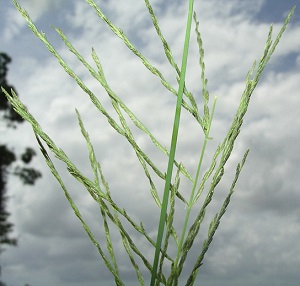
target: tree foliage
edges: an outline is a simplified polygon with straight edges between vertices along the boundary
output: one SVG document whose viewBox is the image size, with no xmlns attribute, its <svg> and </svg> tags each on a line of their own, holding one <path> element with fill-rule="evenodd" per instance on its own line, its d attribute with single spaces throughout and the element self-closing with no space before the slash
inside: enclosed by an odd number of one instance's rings
<svg viewBox="0 0 300 286">
<path fill-rule="evenodd" d="M 13 149 L 2 142 L 1 141 L 3 135 L 1 135 L 0 140 L 0 254 L 4 249 L 2 245 L 6 245 L 17 246 L 17 239 L 10 236 L 13 230 L 13 224 L 8 221 L 10 214 L 6 208 L 6 204 L 8 197 L 6 196 L 8 179 L 9 175 L 15 175 L 26 185 L 33 185 L 37 179 L 41 177 L 41 173 L 37 170 L 29 166 L 36 153 L 32 148 L 26 147 L 22 154 L 18 155 Z M 17 128 L 17 124 L 21 124 L 24 120 L 20 115 L 16 113 L 4 95 L 2 89 L 0 89 L 0 123 L 4 122 L 4 125 L 8 128 Z M 11 59 L 6 53 L 0 53 L 0 86 L 10 93 L 11 93 L 12 88 L 15 92 L 15 88 L 7 82 L 8 65 L 11 61 Z M 6 285 L 1 280 L 0 285 Z"/>
</svg>

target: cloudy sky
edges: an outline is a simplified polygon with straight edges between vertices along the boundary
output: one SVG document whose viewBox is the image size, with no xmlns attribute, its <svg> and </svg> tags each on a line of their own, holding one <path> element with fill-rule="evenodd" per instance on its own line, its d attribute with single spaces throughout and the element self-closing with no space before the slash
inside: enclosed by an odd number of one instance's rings
<svg viewBox="0 0 300 286">
<path fill-rule="evenodd" d="M 247 148 L 251 149 L 234 195 L 200 271 L 198 285 L 208 286 L 229 285 L 249 286 L 300 285 L 300 187 L 300 119 L 299 115 L 300 101 L 300 0 L 212 0 L 203 0 L 194 2 L 205 48 L 206 75 L 211 98 L 219 96 L 211 132 L 213 140 L 209 143 L 204 167 L 208 166 L 214 149 L 227 131 L 244 88 L 245 76 L 255 60 L 259 59 L 263 51 L 270 24 L 274 23 L 274 35 L 279 31 L 288 12 L 295 4 L 299 6 L 258 86 L 253 95 L 236 147 L 206 218 L 192 254 L 188 260 L 183 276 L 188 273 L 205 237 L 207 224 L 218 210 L 230 186 L 235 167 Z M 46 132 L 66 153 L 82 172 L 92 179 L 86 146 L 77 123 L 75 108 L 80 112 L 114 199 L 138 222 L 142 220 L 150 236 L 155 239 L 159 212 L 149 192 L 149 186 L 138 160 L 127 141 L 113 130 L 89 100 L 87 96 L 64 71 L 40 40 L 35 37 L 10 1 L 0 0 L 0 51 L 8 54 L 13 60 L 9 67 L 8 81 L 15 87 L 21 99 Z M 40 154 L 34 159 L 34 166 L 42 171 L 44 177 L 33 187 L 26 187 L 13 177 L 9 182 L 9 203 L 10 219 L 15 225 L 14 234 L 19 240 L 19 247 L 9 248 L 1 255 L 2 280 L 13 286 L 28 284 L 32 286 L 79 286 L 114 285 L 112 277 L 106 269 L 96 248 L 89 240 Z M 163 87 L 159 82 L 95 14 L 92 8 L 83 0 L 21 0 L 21 4 L 25 7 L 38 27 L 77 74 L 96 95 L 114 119 L 118 119 L 104 90 L 65 46 L 51 25 L 61 28 L 78 51 L 95 67 L 91 54 L 92 46 L 100 58 L 108 83 L 115 92 L 158 139 L 163 146 L 169 147 L 176 98 Z M 177 90 L 175 72 L 165 58 L 162 46 L 142 0 L 111 1 L 95 1 L 151 63 L 160 70 L 168 82 Z M 162 30 L 172 50 L 175 61 L 180 66 L 184 36 L 188 1 L 151 0 Z M 183 109 L 177 157 L 194 176 L 203 138 L 201 130 L 187 111 Z M 101 244 L 105 246 L 101 215 L 95 203 L 80 185 L 66 173 L 63 163 L 57 162 L 57 167 L 80 210 Z M 202 105 L 200 72 L 198 62 L 198 49 L 194 33 L 192 35 L 186 87 L 194 94 L 201 113 Z M 8 142 L 17 152 L 26 146 L 38 148 L 29 125 L 25 123 L 15 131 L 5 130 L 1 124 L 1 142 Z M 121 275 L 126 285 L 137 285 L 135 275 L 116 231 L 112 229 Z M 133 128 L 137 142 L 164 173 L 168 158 L 155 148 L 147 136 Z M 127 229 L 148 258 L 152 262 L 153 249 L 130 228 Z M 178 204 L 175 226 L 180 231 L 185 210 L 182 204 Z M 190 186 L 182 177 L 181 193 L 188 194 Z M 163 184 L 159 179 L 154 179 L 161 197 Z M 201 207 L 201 197 L 192 215 Z M 143 271 L 148 282 L 149 273 Z"/>
</svg>

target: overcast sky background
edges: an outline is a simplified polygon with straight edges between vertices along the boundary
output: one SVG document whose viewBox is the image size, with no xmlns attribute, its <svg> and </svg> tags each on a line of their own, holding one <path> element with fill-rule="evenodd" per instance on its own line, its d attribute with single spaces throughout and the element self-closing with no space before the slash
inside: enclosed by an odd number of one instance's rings
<svg viewBox="0 0 300 286">
<path fill-rule="evenodd" d="M 233 155 L 208 214 L 206 224 L 221 204 L 230 185 L 235 167 L 249 146 L 250 153 L 231 202 L 199 273 L 199 280 L 203 286 L 233 285 L 248 286 L 299 285 L 300 277 L 300 154 L 299 150 L 300 134 L 300 13 L 300 4 L 255 92 Z M 32 33 L 10 1 L 0 0 L 0 51 L 8 54 L 14 60 L 9 66 L 8 82 L 14 85 L 20 97 L 44 129 L 84 173 L 92 177 L 89 167 L 88 154 L 76 120 L 75 107 L 81 113 L 114 198 L 137 221 L 142 220 L 149 234 L 155 238 L 159 212 L 149 193 L 149 187 L 137 159 L 126 140 L 115 133 L 81 90 L 59 65 L 55 59 Z M 42 156 L 38 153 L 33 165 L 42 171 L 44 177 L 33 187 L 23 186 L 17 179 L 11 178 L 8 187 L 10 219 L 15 225 L 14 233 L 19 239 L 19 247 L 9 248 L 1 255 L 2 280 L 13 286 L 20 286 L 28 283 L 32 286 L 79 286 L 114 285 L 112 277 L 69 206 L 59 186 L 47 168 Z M 21 4 L 26 8 L 34 21 L 74 70 L 95 93 L 111 112 L 110 102 L 105 92 L 65 47 L 51 25 L 61 28 L 81 54 L 94 66 L 90 49 L 94 47 L 100 59 L 108 81 L 112 88 L 156 136 L 165 147 L 169 146 L 176 97 L 162 87 L 158 79 L 152 75 L 96 15 L 93 10 L 85 1 L 55 0 L 22 0 Z M 215 139 L 209 144 L 206 165 L 210 164 L 209 156 L 227 131 L 244 87 L 245 76 L 255 60 L 259 59 L 263 51 L 270 24 L 274 22 L 274 37 L 280 29 L 288 12 L 300 0 L 219 0 L 194 1 L 204 42 L 206 71 L 211 99 L 217 94 L 218 100 L 211 135 Z M 132 0 L 120 1 L 95 1 L 117 26 L 122 28 L 128 37 L 177 90 L 175 74 L 165 58 L 161 44 L 153 29 L 143 1 Z M 170 45 L 175 59 L 180 67 L 188 1 L 152 0 L 162 31 Z M 201 131 L 191 115 L 183 109 L 177 157 L 194 175 L 202 142 Z M 83 188 L 65 173 L 62 163 L 57 163 L 78 206 L 99 240 L 105 243 L 98 209 Z M 29 124 L 24 123 L 17 130 L 9 131 L 1 124 L 1 142 L 8 142 L 19 153 L 26 146 L 38 148 Z M 192 33 L 187 80 L 188 89 L 193 92 L 201 110 L 202 103 L 197 43 Z M 156 150 L 145 135 L 135 131 L 137 141 L 161 169 L 166 168 L 167 158 Z M 135 275 L 116 235 L 117 250 L 125 285 L 137 285 Z M 186 268 L 190 268 L 206 232 L 204 227 Z M 151 262 L 153 253 L 137 235 L 133 234 L 138 245 L 142 247 Z M 180 229 L 184 208 L 179 205 L 176 226 Z M 183 180 L 181 192 L 188 193 L 187 183 Z M 163 184 L 157 181 L 160 192 Z"/>
</svg>

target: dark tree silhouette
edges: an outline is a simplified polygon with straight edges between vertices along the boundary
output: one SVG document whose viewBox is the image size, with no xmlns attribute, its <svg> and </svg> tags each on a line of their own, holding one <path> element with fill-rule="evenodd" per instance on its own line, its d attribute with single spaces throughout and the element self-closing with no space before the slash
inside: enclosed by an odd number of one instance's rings
<svg viewBox="0 0 300 286">
<path fill-rule="evenodd" d="M 6 145 L 1 143 L 1 136 L 0 138 L 0 254 L 5 249 L 1 246 L 5 244 L 13 246 L 17 246 L 17 239 L 10 237 L 14 225 L 8 221 L 9 214 L 6 209 L 6 203 L 7 199 L 6 192 L 7 192 L 6 188 L 9 175 L 14 175 L 20 178 L 23 183 L 29 185 L 33 185 L 38 178 L 41 177 L 41 173 L 37 170 L 28 166 L 36 152 L 31 147 L 26 147 L 24 151 L 21 155 L 17 155 L 13 150 Z M 0 123 L 3 121 L 7 128 L 16 128 L 18 123 L 19 124 L 24 121 L 22 117 L 15 112 L 1 89 L 0 90 Z M 0 53 L 0 86 L 10 93 L 12 88 L 16 92 L 13 86 L 7 82 L 7 74 L 8 70 L 7 65 L 11 62 L 11 58 L 6 53 Z M 5 284 L 0 281 L 0 286 Z M 0 276 L 1 274 L 1 267 L 0 269 Z"/>
<path fill-rule="evenodd" d="M 18 114 L 15 112 L 4 94 L 1 88 L 0 93 L 0 112 L 4 114 L 1 115 L 6 122 L 9 127 L 16 127 L 16 123 L 20 123 L 23 122 L 23 118 Z M 7 65 L 11 62 L 11 58 L 6 54 L 4 53 L 0 53 L 0 86 L 4 88 L 7 92 L 11 93 L 11 89 L 15 90 L 13 86 L 8 84 L 6 78 L 8 70 Z"/>
</svg>

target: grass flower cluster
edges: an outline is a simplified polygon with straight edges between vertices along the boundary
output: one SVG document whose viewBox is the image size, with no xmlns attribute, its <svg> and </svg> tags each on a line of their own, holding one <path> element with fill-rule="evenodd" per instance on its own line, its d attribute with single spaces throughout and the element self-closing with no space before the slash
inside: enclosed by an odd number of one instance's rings
<svg viewBox="0 0 300 286">
<path fill-rule="evenodd" d="M 13 0 L 15 6 L 27 22 L 30 29 L 45 45 L 65 71 L 71 76 L 114 130 L 128 141 L 129 145 L 134 151 L 149 184 L 149 189 L 160 213 L 156 240 L 150 237 L 143 222 L 136 221 L 114 201 L 111 191 L 102 171 L 100 162 L 96 158 L 95 149 L 78 111 L 76 110 L 80 129 L 89 153 L 90 166 L 94 176 L 93 180 L 89 179 L 70 159 L 66 153 L 49 137 L 13 91 L 11 96 L 6 92 L 8 99 L 18 113 L 32 125 L 33 131 L 45 160 L 54 176 L 59 183 L 67 199 L 91 241 L 96 247 L 106 266 L 111 273 L 116 285 L 124 285 L 112 237 L 112 226 L 117 230 L 140 285 L 148 284 L 140 265 L 149 270 L 147 278 L 151 277 L 150 285 L 179 285 L 179 279 L 184 269 L 187 258 L 198 235 L 200 228 L 206 217 L 206 211 L 214 196 L 216 188 L 220 183 L 243 123 L 252 94 L 294 11 L 295 7 L 290 12 L 283 26 L 273 42 L 272 37 L 272 25 L 269 31 L 264 50 L 260 59 L 254 63 L 246 76 L 245 88 L 229 130 L 223 140 L 217 147 L 205 171 L 203 165 L 207 146 L 212 139 L 210 134 L 217 98 L 210 99 L 205 73 L 204 50 L 196 14 L 193 8 L 194 0 L 189 0 L 189 6 L 181 67 L 179 68 L 172 55 L 172 51 L 161 30 L 157 19 L 149 0 L 144 0 L 145 6 L 151 16 L 154 28 L 162 44 L 163 50 L 172 70 L 176 70 L 178 87 L 172 86 L 158 69 L 133 45 L 120 28 L 116 27 L 93 0 L 85 0 L 99 17 L 143 64 L 177 100 L 174 112 L 174 120 L 170 148 L 165 148 L 147 127 L 129 108 L 126 104 L 112 89 L 107 80 L 99 58 L 93 48 L 91 53 L 94 63 L 90 65 L 69 41 L 66 35 L 58 28 L 54 28 L 70 51 L 105 90 L 113 108 L 118 116 L 118 120 L 114 119 L 104 106 L 101 101 L 68 65 L 47 39 L 45 34 L 39 31 L 28 14 L 17 2 Z M 71 196 L 52 160 L 49 151 L 59 160 L 63 162 L 71 175 L 83 186 L 99 207 L 103 225 L 103 230 L 106 236 L 105 241 L 98 241 Z M 198 165 L 194 175 L 189 172 L 183 163 L 176 161 L 176 146 L 180 124 L 180 116 L 182 108 L 191 114 L 191 120 L 195 120 L 204 134 L 202 147 L 198 155 Z M 199 269 L 229 203 L 249 151 L 247 149 L 237 166 L 230 188 L 223 203 L 211 222 L 201 249 L 197 249 L 198 253 L 193 267 L 185 270 L 187 274 L 185 285 L 195 285 Z M 202 107 L 198 104 L 193 95 L 188 89 L 185 79 L 191 30 L 194 23 L 199 53 L 199 67 L 201 71 L 202 92 Z M 162 170 L 154 164 L 152 159 L 138 144 L 128 123 L 128 118 L 145 136 L 150 138 L 154 145 L 168 160 L 167 170 Z M 129 233 L 128 227 L 132 228 L 152 249 L 153 255 L 149 257 L 141 251 Z M 174 226 L 176 207 L 178 201 L 186 207 L 184 221 L 180 232 Z M 184 195 L 180 188 L 180 179 L 183 175 L 193 184 L 188 196 Z M 155 182 L 157 178 L 164 182 L 164 191 L 158 189 Z M 196 211 L 196 216 L 192 219 L 191 210 Z M 176 247 L 176 253 L 168 250 Z"/>
</svg>

